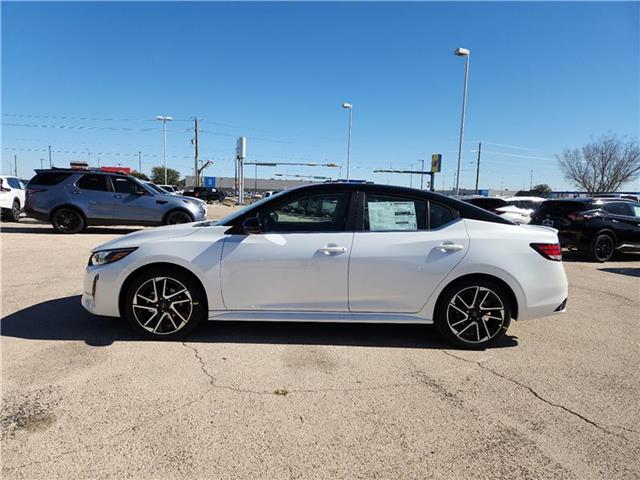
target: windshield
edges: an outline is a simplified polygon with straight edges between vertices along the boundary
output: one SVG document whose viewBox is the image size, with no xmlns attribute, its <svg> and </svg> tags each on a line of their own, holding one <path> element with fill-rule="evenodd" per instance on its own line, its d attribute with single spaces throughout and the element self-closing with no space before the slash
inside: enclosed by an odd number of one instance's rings
<svg viewBox="0 0 640 480">
<path fill-rule="evenodd" d="M 145 183 L 144 185 L 149 189 L 150 189 L 155 193 L 164 194 L 168 192 L 166 192 L 156 185 L 151 183 Z"/>
</svg>

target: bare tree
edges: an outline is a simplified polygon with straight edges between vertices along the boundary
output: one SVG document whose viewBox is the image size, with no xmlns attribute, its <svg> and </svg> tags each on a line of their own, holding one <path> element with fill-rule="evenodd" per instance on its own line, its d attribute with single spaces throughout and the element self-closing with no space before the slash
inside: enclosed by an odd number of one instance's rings
<svg viewBox="0 0 640 480">
<path fill-rule="evenodd" d="M 557 158 L 564 176 L 569 182 L 590 193 L 614 192 L 624 183 L 637 178 L 640 173 L 640 146 L 637 141 L 620 138 L 614 134 L 607 134 L 579 149 L 565 149 Z"/>
</svg>

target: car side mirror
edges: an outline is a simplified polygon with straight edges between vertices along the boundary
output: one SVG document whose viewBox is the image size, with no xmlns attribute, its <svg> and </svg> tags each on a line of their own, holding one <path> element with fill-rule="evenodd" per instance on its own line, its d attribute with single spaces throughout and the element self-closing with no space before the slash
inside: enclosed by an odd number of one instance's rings
<svg viewBox="0 0 640 480">
<path fill-rule="evenodd" d="M 256 217 L 249 217 L 243 221 L 242 226 L 243 233 L 248 235 L 255 234 L 261 234 L 262 230 L 259 219 Z"/>
<path fill-rule="evenodd" d="M 135 192 L 136 195 L 146 195 L 148 192 L 145 190 L 141 188 L 137 188 Z"/>
</svg>

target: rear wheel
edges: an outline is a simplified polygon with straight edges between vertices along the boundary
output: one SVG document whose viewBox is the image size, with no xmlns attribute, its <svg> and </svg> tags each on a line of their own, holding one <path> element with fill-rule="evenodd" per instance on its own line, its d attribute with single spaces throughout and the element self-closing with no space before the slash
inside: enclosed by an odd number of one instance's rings
<svg viewBox="0 0 640 480">
<path fill-rule="evenodd" d="M 81 232 L 86 226 L 84 218 L 77 210 L 70 208 L 63 207 L 55 211 L 52 216 L 52 226 L 58 233 L 72 234 Z"/>
<path fill-rule="evenodd" d="M 499 341 L 505 334 L 509 326 L 511 317 L 511 306 L 509 297 L 502 287 L 496 283 L 486 279 L 469 279 L 457 283 L 447 288 L 441 297 L 436 308 L 435 317 L 435 325 L 442 336 L 453 344 L 470 349 L 480 349 L 488 347 Z"/>
<path fill-rule="evenodd" d="M 191 275 L 176 269 L 162 267 L 148 270 L 137 276 L 130 285 L 126 293 L 124 314 L 132 327 L 145 337 L 158 340 L 170 340 L 182 338 L 191 332 L 200 322 L 205 315 L 207 311 L 205 294 L 200 284 Z"/>
<path fill-rule="evenodd" d="M 165 225 L 188 223 L 193 222 L 193 220 L 190 215 L 186 212 L 177 210 L 176 211 L 170 212 L 165 219 Z"/>
<path fill-rule="evenodd" d="M 611 259 L 615 250 L 615 241 L 611 234 L 602 233 L 595 236 L 591 241 L 588 253 L 591 260 L 597 262 L 603 263 Z"/>
<path fill-rule="evenodd" d="M 11 211 L 9 216 L 9 220 L 14 222 L 18 222 L 20 219 L 20 211 L 21 209 L 19 201 L 16 198 L 13 202 Z"/>
</svg>

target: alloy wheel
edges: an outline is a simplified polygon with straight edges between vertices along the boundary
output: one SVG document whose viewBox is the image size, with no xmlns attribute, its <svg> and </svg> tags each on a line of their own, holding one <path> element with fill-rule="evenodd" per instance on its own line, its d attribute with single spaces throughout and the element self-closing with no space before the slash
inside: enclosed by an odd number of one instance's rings
<svg viewBox="0 0 640 480">
<path fill-rule="evenodd" d="M 182 329 L 190 320 L 194 306 L 191 294 L 184 284 L 173 278 L 165 276 L 151 278 L 142 284 L 136 291 L 133 297 L 133 315 L 142 328 L 154 334 L 165 335 L 174 333 Z"/>
<path fill-rule="evenodd" d="M 167 218 L 167 222 L 166 223 L 170 225 L 172 224 L 176 224 L 189 223 L 193 221 L 189 215 L 189 214 L 183 212 L 177 211 L 179 212 L 174 212 Z"/>
<path fill-rule="evenodd" d="M 62 209 L 55 213 L 55 222 L 56 226 L 60 231 L 67 232 L 71 232 L 77 229 L 80 224 L 81 220 L 80 216 L 75 212 L 71 210 L 67 209 Z"/>
<path fill-rule="evenodd" d="M 499 295 L 489 288 L 481 286 L 470 286 L 459 291 L 451 298 L 446 311 L 446 319 L 450 330 L 457 338 L 466 343 L 477 344 L 489 341 L 500 333 L 505 322 L 505 310 L 504 305 Z"/>
<path fill-rule="evenodd" d="M 606 235 L 601 235 L 597 240 L 595 246 L 595 255 L 598 260 L 605 260 L 609 259 L 612 255 L 614 247 L 613 242 L 610 236 Z"/>
</svg>

